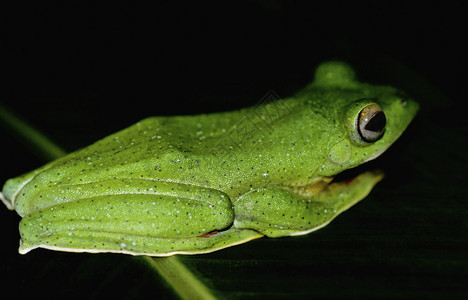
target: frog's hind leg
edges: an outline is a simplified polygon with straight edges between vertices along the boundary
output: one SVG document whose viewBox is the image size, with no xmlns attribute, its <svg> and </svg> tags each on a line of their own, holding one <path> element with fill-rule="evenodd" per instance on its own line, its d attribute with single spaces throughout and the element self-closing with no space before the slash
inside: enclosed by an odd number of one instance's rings
<svg viewBox="0 0 468 300">
<path fill-rule="evenodd" d="M 172 196 L 148 194 L 121 194 L 119 195 L 90 197 L 59 204 L 41 209 L 24 217 L 20 223 L 21 244 L 19 253 L 26 253 L 35 248 L 43 248 L 71 252 L 89 252 L 93 253 L 106 252 L 122 253 L 136 255 L 165 256 L 176 254 L 189 254 L 206 253 L 242 243 L 262 236 L 254 230 L 231 228 L 234 217 L 229 199 L 225 196 L 215 200 L 211 194 L 210 202 Z"/>
</svg>

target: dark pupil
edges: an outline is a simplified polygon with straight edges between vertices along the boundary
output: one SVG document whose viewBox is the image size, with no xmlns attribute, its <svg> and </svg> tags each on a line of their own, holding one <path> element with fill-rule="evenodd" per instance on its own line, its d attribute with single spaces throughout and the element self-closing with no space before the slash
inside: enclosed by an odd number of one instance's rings
<svg viewBox="0 0 468 300">
<path fill-rule="evenodd" d="M 381 111 L 377 113 L 376 113 L 369 122 L 365 125 L 365 129 L 367 130 L 376 132 L 381 131 L 385 128 L 386 123 L 386 119 L 385 114 Z"/>
</svg>

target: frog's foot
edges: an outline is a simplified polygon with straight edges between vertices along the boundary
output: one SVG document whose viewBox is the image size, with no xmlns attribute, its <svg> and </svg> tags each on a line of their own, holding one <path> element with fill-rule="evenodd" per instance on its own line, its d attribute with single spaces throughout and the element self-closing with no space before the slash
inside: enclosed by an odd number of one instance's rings
<svg viewBox="0 0 468 300">
<path fill-rule="evenodd" d="M 341 178 L 335 178 L 327 184 L 319 194 L 305 195 L 309 200 L 307 201 L 315 201 L 318 203 L 322 203 L 323 214 L 326 215 L 330 213 L 328 220 L 317 226 L 304 231 L 300 231 L 291 233 L 288 235 L 301 235 L 306 234 L 324 227 L 330 223 L 333 219 L 343 212 L 347 210 L 366 197 L 377 183 L 383 179 L 384 173 L 380 170 L 374 170 L 372 171 L 367 171 L 354 177 L 338 176 Z M 322 214 L 318 210 L 317 215 Z M 337 179 L 344 179 L 341 181 L 337 181 Z"/>
<path fill-rule="evenodd" d="M 302 235 L 319 229 L 327 225 L 337 216 L 367 196 L 371 190 L 383 177 L 383 173 L 379 171 L 367 171 L 353 178 L 338 182 L 332 181 L 331 177 L 304 187 L 286 187 L 274 186 L 255 190 L 244 195 L 235 202 L 235 219 L 234 223 L 236 228 L 243 228 L 256 230 L 269 237 L 276 237 L 288 235 Z"/>
</svg>

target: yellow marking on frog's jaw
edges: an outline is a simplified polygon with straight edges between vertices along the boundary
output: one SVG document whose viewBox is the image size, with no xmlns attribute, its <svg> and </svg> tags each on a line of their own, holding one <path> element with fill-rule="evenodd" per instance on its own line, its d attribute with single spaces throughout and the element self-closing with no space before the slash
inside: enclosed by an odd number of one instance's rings
<svg viewBox="0 0 468 300">
<path fill-rule="evenodd" d="M 333 177 L 322 177 L 306 185 L 302 186 L 298 186 L 290 187 L 296 192 L 304 196 L 310 197 L 318 194 L 324 190 L 330 183 L 335 178 Z"/>
<path fill-rule="evenodd" d="M 353 178 L 350 178 L 340 182 L 335 182 L 333 181 L 335 177 L 349 170 L 349 169 L 340 173 L 335 176 L 331 176 L 319 178 L 306 185 L 289 187 L 297 193 L 307 197 L 312 197 L 321 193 L 322 192 L 326 192 L 328 193 L 332 190 L 340 188 L 345 190 L 351 182 L 352 183 L 355 179 L 363 176 L 365 174 L 373 174 L 376 178 L 375 184 L 370 187 L 369 192 L 376 183 L 383 179 L 384 174 L 381 170 L 366 171 L 358 175 Z"/>
</svg>

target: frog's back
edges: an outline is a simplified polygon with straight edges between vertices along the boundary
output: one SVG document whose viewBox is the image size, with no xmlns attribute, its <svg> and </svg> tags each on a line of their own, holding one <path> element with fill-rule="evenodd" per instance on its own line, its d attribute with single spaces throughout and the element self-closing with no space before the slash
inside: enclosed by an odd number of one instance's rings
<svg viewBox="0 0 468 300">
<path fill-rule="evenodd" d="M 43 179 L 53 184 L 66 181 L 71 184 L 93 181 L 98 177 L 103 177 L 121 176 L 125 177 L 132 176 L 132 168 L 137 172 L 144 170 L 149 170 L 153 172 L 158 169 L 156 162 L 167 156 L 173 156 L 177 153 L 202 153 L 213 147 L 212 141 L 232 127 L 239 120 L 238 114 L 226 113 L 226 117 L 213 118 L 213 115 L 182 116 L 168 117 L 149 117 L 129 127 L 102 139 L 89 146 L 69 154 L 48 165 L 46 169 L 41 172 Z M 137 168 L 143 164 L 145 168 Z M 151 162 L 156 164 L 150 166 Z"/>
</svg>

